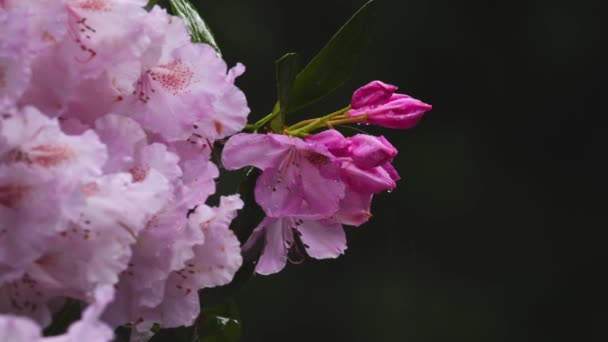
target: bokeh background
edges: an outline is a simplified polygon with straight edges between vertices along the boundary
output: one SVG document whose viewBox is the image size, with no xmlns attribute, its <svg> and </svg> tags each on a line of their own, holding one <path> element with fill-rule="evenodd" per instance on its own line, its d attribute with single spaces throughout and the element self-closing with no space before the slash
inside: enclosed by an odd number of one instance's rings
<svg viewBox="0 0 608 342">
<path fill-rule="evenodd" d="M 606 267 L 600 258 L 605 242 L 594 234 L 605 227 L 601 222 L 600 162 L 605 156 L 602 133 L 607 127 L 592 123 L 591 119 L 608 112 L 592 103 L 604 97 L 597 67 L 607 61 L 599 49 L 606 34 L 600 27 L 600 2 L 545 0 L 511 1 L 379 0 L 374 39 L 349 84 L 300 115 L 321 115 L 346 105 L 356 87 L 375 79 L 398 85 L 401 91 L 434 105 L 433 110 L 411 131 L 368 130 L 386 136 L 400 151 L 394 163 L 403 178 L 396 191 L 376 196 L 373 219 L 361 228 L 348 228 L 349 248 L 345 256 L 333 261 L 308 261 L 269 277 L 255 276 L 236 296 L 243 322 L 243 341 L 549 341 L 565 339 L 573 341 L 599 341 L 606 324 L 606 302 L 598 295 L 604 288 L 600 281 Z M 204 0 L 194 1 L 212 29 L 228 63 L 244 62 L 248 71 L 236 82 L 248 96 L 253 119 L 268 114 L 275 100 L 274 61 L 286 52 L 297 51 L 306 63 L 362 4 L 363 0 L 254 1 Z"/>
</svg>

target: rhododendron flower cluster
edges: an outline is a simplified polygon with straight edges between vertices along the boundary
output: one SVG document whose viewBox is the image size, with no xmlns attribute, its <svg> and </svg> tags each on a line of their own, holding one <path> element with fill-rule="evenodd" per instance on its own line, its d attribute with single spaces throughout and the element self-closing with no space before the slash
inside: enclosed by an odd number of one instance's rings
<svg viewBox="0 0 608 342">
<path fill-rule="evenodd" d="M 193 323 L 200 308 L 197 290 L 229 283 L 242 262 L 240 244 L 228 226 L 243 202 L 236 196 L 224 197 L 218 207 L 205 206 L 206 198 L 215 192 L 216 165 L 210 160 L 212 142 L 243 129 L 249 111 L 244 94 L 233 83 L 244 70 L 241 64 L 231 70 L 209 45 L 192 43 L 183 21 L 158 7 L 145 11 L 146 0 L 4 0 L 0 4 L 0 190 L 0 306 L 2 330 L 13 329 L 37 336 L 31 318 L 43 327 L 51 323 L 51 315 L 66 297 L 94 303 L 96 290 L 105 286 L 103 320 L 112 327 L 128 323 L 145 334 L 154 322 L 169 328 Z M 81 325 L 91 323 L 85 312 Z"/>
<path fill-rule="evenodd" d="M 255 264 L 255 273 L 267 275 L 281 271 L 289 261 L 298 263 L 308 256 L 317 259 L 336 258 L 347 249 L 344 226 L 360 226 L 370 219 L 373 195 L 394 189 L 400 177 L 391 164 L 398 151 L 385 137 L 360 134 L 345 136 L 334 128 L 351 123 L 373 124 L 391 128 L 411 128 L 431 106 L 396 91 L 396 87 L 376 80 L 355 91 L 349 106 L 328 115 L 286 126 L 279 108 L 253 124 L 246 124 L 249 111 L 244 93 L 233 83 L 245 70 L 240 63 L 230 69 L 212 45 L 192 42 L 189 23 L 157 6 L 145 10 L 146 0 L 0 0 L 0 341 L 111 341 L 116 327 L 129 327 L 131 341 L 145 341 L 158 329 L 192 325 L 201 314 L 199 290 L 230 284 L 244 261 Z M 238 194 L 221 195 L 218 206 L 207 205 L 220 175 L 217 154 L 220 148 L 222 165 L 230 171 L 249 166 L 260 170 L 254 189 L 255 203 L 244 203 Z M 230 226 L 241 208 L 258 204 L 266 216 L 259 222 L 250 222 L 251 234 L 240 242 Z M 85 309 L 62 335 L 43 337 L 43 330 L 53 323 L 53 316 L 75 301 Z M 279 117 L 280 125 L 270 124 Z"/>
<path fill-rule="evenodd" d="M 305 252 L 311 257 L 321 259 L 338 257 L 346 248 L 346 238 L 341 224 L 358 226 L 366 222 L 371 215 L 370 208 L 373 194 L 395 188 L 399 176 L 390 164 L 397 151 L 385 138 L 359 134 L 347 139 L 336 130 L 329 130 L 308 136 L 304 140 L 280 135 L 237 134 L 227 142 L 223 157 L 223 164 L 230 169 L 251 165 L 264 170 L 257 181 L 255 189 L 256 200 L 267 216 L 255 230 L 244 247 L 250 249 L 264 235 L 264 249 L 256 268 L 256 273 L 269 274 L 280 271 L 285 265 L 290 250 Z"/>
</svg>

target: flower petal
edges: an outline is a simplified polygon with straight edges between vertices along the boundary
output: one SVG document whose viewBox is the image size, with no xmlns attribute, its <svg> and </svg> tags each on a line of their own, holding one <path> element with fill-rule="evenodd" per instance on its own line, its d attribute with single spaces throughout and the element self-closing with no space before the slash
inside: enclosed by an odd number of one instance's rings
<svg viewBox="0 0 608 342">
<path fill-rule="evenodd" d="M 301 233 L 300 238 L 305 245 L 306 251 L 309 256 L 318 259 L 335 258 L 344 253 L 347 247 L 345 234 L 341 224 L 329 220 L 313 221 L 304 220 L 302 224 L 295 228 Z"/>
<path fill-rule="evenodd" d="M 286 220 L 282 219 L 266 219 L 262 222 L 265 228 L 265 245 L 262 253 L 255 268 L 256 273 L 264 275 L 268 275 L 276 273 L 280 271 L 285 267 L 287 260 L 287 253 L 286 244 L 291 244 L 293 240 L 292 232 L 290 228 L 286 226 Z"/>
<path fill-rule="evenodd" d="M 300 173 L 297 167 L 289 165 L 282 169 L 274 168 L 266 169 L 257 179 L 254 192 L 256 201 L 269 217 L 280 217 L 298 214 L 303 200 L 303 192 Z"/>
<path fill-rule="evenodd" d="M 263 170 L 274 166 L 285 154 L 292 146 L 274 138 L 270 135 L 256 134 L 248 134 L 243 133 L 232 136 L 226 143 L 222 155 L 222 164 L 229 170 L 235 170 L 247 166 L 254 166 Z"/>
</svg>

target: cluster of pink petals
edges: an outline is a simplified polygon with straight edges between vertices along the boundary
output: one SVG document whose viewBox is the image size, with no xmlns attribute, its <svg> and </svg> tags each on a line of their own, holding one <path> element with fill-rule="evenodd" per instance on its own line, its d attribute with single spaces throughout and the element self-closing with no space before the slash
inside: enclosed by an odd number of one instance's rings
<svg viewBox="0 0 608 342">
<path fill-rule="evenodd" d="M 250 165 L 262 170 L 255 187 L 255 199 L 266 215 L 242 248 L 249 250 L 261 245 L 262 252 L 255 269 L 257 273 L 266 275 L 278 272 L 284 268 L 291 255 L 302 256 L 304 252 L 309 256 L 317 259 L 336 258 L 346 250 L 346 239 L 342 224 L 358 226 L 369 220 L 372 197 L 376 193 L 394 189 L 399 178 L 391 163 L 398 151 L 384 138 L 360 134 L 347 138 L 335 130 L 328 130 L 302 139 L 273 134 L 238 134 L 230 138 L 224 147 L 223 164 L 227 169 L 236 169 Z"/>
<path fill-rule="evenodd" d="M 350 117 L 358 117 L 368 115 L 363 123 L 376 125 L 389 128 L 402 129 L 410 128 L 416 125 L 425 113 L 433 107 L 421 101 L 404 94 L 395 93 L 398 87 L 378 81 L 372 81 L 354 92 L 351 101 L 351 109 L 346 113 Z"/>
<path fill-rule="evenodd" d="M 214 193 L 218 169 L 210 159 L 210 143 L 243 130 L 249 110 L 244 95 L 233 82 L 245 69 L 239 64 L 231 70 L 209 45 L 192 43 L 182 20 L 155 6 L 150 12 L 143 9 L 146 0 L 1 0 L 0 9 L 0 211 L 0 336 L 25 333 L 23 340 L 36 341 L 66 297 L 92 303 L 81 321 L 71 327 L 68 336 L 47 341 L 107 341 L 112 337 L 104 332 L 89 338 L 76 338 L 94 326 L 101 330 L 130 323 L 143 337 L 154 322 L 166 328 L 190 324 L 199 314 L 197 290 L 229 283 L 241 263 L 240 244 L 228 226 L 244 203 L 236 196 L 223 197 L 218 208 L 205 205 L 207 198 Z M 116 291 L 113 295 L 105 290 L 98 301 L 95 294 L 108 286 Z"/>
<path fill-rule="evenodd" d="M 13 315 L 6 315 L 0 314 L 0 341 L 21 342 L 102 342 L 111 341 L 113 337 L 113 329 L 100 319 L 101 314 L 113 297 L 113 290 L 110 285 L 101 286 L 95 290 L 93 302 L 84 311 L 80 320 L 71 324 L 66 333 L 62 335 L 50 337 L 42 337 L 42 327 L 36 322 L 26 317 L 20 317 Z"/>
</svg>

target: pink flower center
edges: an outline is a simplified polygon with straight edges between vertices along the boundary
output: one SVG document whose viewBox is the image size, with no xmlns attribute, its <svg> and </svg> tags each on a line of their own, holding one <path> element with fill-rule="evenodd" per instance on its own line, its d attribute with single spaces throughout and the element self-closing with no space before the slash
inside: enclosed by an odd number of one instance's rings
<svg viewBox="0 0 608 342">
<path fill-rule="evenodd" d="M 71 150 L 63 146 L 57 145 L 40 145 L 42 146 L 37 146 L 31 149 L 32 153 L 30 155 L 30 161 L 35 164 L 39 165 L 46 168 L 56 166 L 70 159 L 71 155 Z"/>
<path fill-rule="evenodd" d="M 84 0 L 77 4 L 77 6 L 85 10 L 94 11 L 102 11 L 107 12 L 111 10 L 111 6 L 109 2 L 106 0 Z"/>
<path fill-rule="evenodd" d="M 156 66 L 152 69 L 146 71 L 139 79 L 133 94 L 137 96 L 139 100 L 145 103 L 149 101 L 151 93 L 155 93 L 156 91 L 152 84 L 155 82 L 172 95 L 176 95 L 180 93 L 186 92 L 192 83 L 194 78 L 194 71 L 187 65 L 178 59 L 170 63 Z"/>
<path fill-rule="evenodd" d="M 38 307 L 37 301 L 43 296 L 39 289 L 37 281 L 33 279 L 26 273 L 21 280 L 8 284 L 7 288 L 10 304 L 14 309 L 20 312 L 27 312 L 32 313 L 36 311 Z"/>
<path fill-rule="evenodd" d="M 138 166 L 136 166 L 132 168 L 128 171 L 131 173 L 133 183 L 134 182 L 140 182 L 144 180 L 146 178 L 148 170 L 146 168 Z"/>
<path fill-rule="evenodd" d="M 10 184 L 8 185 L 0 185 L 0 204 L 10 208 L 14 208 L 25 196 L 30 190 L 29 186 L 17 184 Z"/>
<path fill-rule="evenodd" d="M 5 158 L 2 161 L 9 164 L 13 163 L 22 162 L 28 164 L 34 164 L 45 168 L 49 168 L 57 166 L 64 162 L 69 160 L 72 156 L 72 151 L 67 147 L 59 145 L 40 145 L 32 148 L 28 151 L 17 150 L 13 150 L 6 154 Z"/>
<path fill-rule="evenodd" d="M 306 155 L 306 159 L 312 164 L 317 167 L 320 167 L 328 164 L 330 161 L 328 157 L 321 154 L 315 153 L 309 153 Z"/>
<path fill-rule="evenodd" d="M 92 196 L 98 193 L 99 192 L 99 188 L 96 182 L 91 182 L 83 185 L 81 188 L 82 193 L 86 196 Z"/>
</svg>

